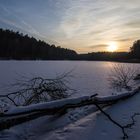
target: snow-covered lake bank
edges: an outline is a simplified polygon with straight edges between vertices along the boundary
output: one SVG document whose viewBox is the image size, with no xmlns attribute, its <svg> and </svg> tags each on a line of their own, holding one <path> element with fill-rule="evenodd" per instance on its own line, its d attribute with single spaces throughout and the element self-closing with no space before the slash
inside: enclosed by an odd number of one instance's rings
<svg viewBox="0 0 140 140">
<path fill-rule="evenodd" d="M 86 106 L 74 109 L 70 109 L 66 114 L 60 115 L 46 116 L 30 121 L 24 123 L 10 128 L 11 129 L 6 129 L 0 132 L 0 139 L 3 140 L 58 140 L 72 140 L 70 139 L 76 140 L 80 139 L 81 140 L 121 140 L 123 136 L 122 130 L 108 119 L 107 116 L 106 116 L 99 111 L 95 111 L 95 107 L 96 106 L 92 105 L 90 106 Z M 134 118 L 134 125 L 131 127 L 125 130 L 130 140 L 139 140 L 139 133 L 140 123 L 139 119 L 140 115 L 140 110 L 139 108 L 140 104 L 139 99 L 140 101 L 140 92 L 136 92 L 138 93 L 131 98 L 126 99 L 128 100 L 122 100 L 113 105 L 108 107 L 104 109 L 106 113 L 107 113 L 117 122 L 123 126 L 132 123 L 132 118 L 131 118 L 135 113 L 139 114 Z"/>
<path fill-rule="evenodd" d="M 88 95 L 92 94 L 97 93 L 101 95 L 105 95 L 112 94 L 113 91 L 110 87 L 108 80 L 109 74 L 111 73 L 110 71 L 113 65 L 117 63 L 113 62 L 109 62 L 89 61 L 16 61 L 10 60 L 12 61 L 0 61 L 0 94 L 6 93 L 8 91 L 6 86 L 15 83 L 17 79 L 19 80 L 24 76 L 30 78 L 32 78 L 36 76 L 40 76 L 48 78 L 54 78 L 59 75 L 72 70 L 71 76 L 72 74 L 73 76 L 74 77 L 70 79 L 70 86 L 75 89 L 77 90 L 77 94 L 73 96 L 77 96 Z M 140 67 L 140 64 L 135 64 L 125 63 L 123 64 L 138 68 Z M 11 91 L 11 86 L 10 89 Z"/>
</svg>

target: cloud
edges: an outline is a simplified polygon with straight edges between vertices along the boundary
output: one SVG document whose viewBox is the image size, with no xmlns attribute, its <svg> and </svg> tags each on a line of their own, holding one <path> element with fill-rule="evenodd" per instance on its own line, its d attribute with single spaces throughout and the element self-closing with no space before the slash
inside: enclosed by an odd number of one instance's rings
<svg viewBox="0 0 140 140">
<path fill-rule="evenodd" d="M 32 35 L 36 35 L 41 38 L 46 38 L 42 35 L 34 28 L 33 27 L 31 24 L 27 23 L 27 21 L 26 21 L 16 13 L 13 9 L 9 9 L 2 5 L 0 5 L 0 6 L 2 9 L 1 13 L 2 12 L 3 13 L 1 17 L 0 16 L 0 21 L 4 23 L 14 27 L 21 30 L 31 34 Z"/>
<path fill-rule="evenodd" d="M 113 41 L 122 42 L 127 42 L 133 40 L 135 38 L 125 38 L 121 39 L 117 39 Z"/>
<path fill-rule="evenodd" d="M 90 48 L 99 48 L 97 49 L 101 48 L 104 48 L 108 46 L 107 44 L 97 44 L 99 45 L 94 45 L 87 47 Z"/>
<path fill-rule="evenodd" d="M 139 19 L 135 19 L 137 20 L 130 21 L 125 25 L 129 27 L 127 28 L 140 28 L 140 20 Z"/>
</svg>

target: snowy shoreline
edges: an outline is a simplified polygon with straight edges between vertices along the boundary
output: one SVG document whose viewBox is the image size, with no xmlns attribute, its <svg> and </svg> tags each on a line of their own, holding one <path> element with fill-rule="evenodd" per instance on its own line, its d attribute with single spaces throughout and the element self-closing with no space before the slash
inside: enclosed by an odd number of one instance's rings
<svg viewBox="0 0 140 140">
<path fill-rule="evenodd" d="M 0 137 L 4 139 L 5 135 L 10 135 L 6 138 L 10 140 L 12 139 L 9 137 L 13 137 L 13 140 L 19 139 L 19 138 L 19 135 L 22 134 L 22 138 L 23 140 L 26 136 L 30 140 L 36 139 L 43 140 L 58 140 L 59 138 L 63 138 L 63 140 L 71 140 L 71 138 L 74 140 L 80 139 L 83 140 L 89 139 L 87 140 L 95 140 L 97 139 L 102 140 L 107 139 L 114 140 L 121 139 L 122 133 L 120 129 L 118 128 L 112 123 L 100 112 L 93 112 L 94 107 L 83 107 L 74 110 L 70 110 L 66 115 L 54 118 L 54 122 L 50 121 L 51 117 L 45 117 L 45 116 L 29 122 L 16 126 L 13 127 L 8 130 L 5 130 L 0 133 Z M 138 107 L 140 105 L 139 101 L 140 97 L 140 91 L 138 94 L 131 98 L 120 102 L 111 106 L 106 108 L 106 112 L 110 114 L 114 119 L 123 124 L 128 123 L 130 120 L 130 116 L 135 113 L 140 113 L 140 111 Z M 133 126 L 132 130 L 128 130 L 129 139 L 132 140 L 135 136 L 135 140 L 138 140 L 138 133 L 137 127 L 140 127 L 140 121 L 136 121 L 136 125 Z M 94 97 L 101 101 L 106 101 L 114 99 L 121 98 L 123 95 L 125 98 L 126 94 L 126 93 L 122 94 L 108 97 Z M 80 100 L 86 100 L 90 98 L 86 95 L 85 97 L 81 97 Z M 60 101 L 55 101 L 51 103 L 49 103 L 51 108 L 53 103 L 56 106 L 55 102 L 57 103 Z M 34 108 L 38 105 L 33 105 L 28 109 Z M 17 110 L 11 110 L 11 112 L 9 111 L 10 114 L 12 112 L 17 112 Z M 71 102 L 73 100 L 71 99 L 66 99 L 66 100 Z M 30 133 L 34 133 L 34 135 L 29 137 Z M 66 102 L 65 100 L 60 106 L 65 104 Z M 44 123 L 45 123 L 46 121 L 46 126 L 40 125 Z M 29 107 L 23 107 L 24 111 L 25 110 Z M 24 133 L 25 129 L 29 134 Z M 75 99 L 75 103 L 80 101 Z M 42 104 L 38 107 L 44 106 L 44 104 Z M 127 95 L 130 94 L 132 95 L 130 91 Z M 133 135 L 135 132 L 137 135 Z"/>
</svg>

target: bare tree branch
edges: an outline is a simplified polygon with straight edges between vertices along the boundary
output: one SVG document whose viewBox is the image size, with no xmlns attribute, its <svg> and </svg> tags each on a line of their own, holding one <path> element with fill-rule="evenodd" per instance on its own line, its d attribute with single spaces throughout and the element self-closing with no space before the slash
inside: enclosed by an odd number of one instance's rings
<svg viewBox="0 0 140 140">
<path fill-rule="evenodd" d="M 68 78 L 72 77 L 71 76 L 70 74 L 71 72 L 72 71 L 60 75 L 53 79 L 49 79 L 40 77 L 35 77 L 31 79 L 27 79 L 21 80 L 11 86 L 16 86 L 17 90 L 16 92 L 12 92 L 7 94 L 1 95 L 0 94 L 0 99 L 2 99 L 9 100 L 13 105 L 18 106 L 26 106 L 32 104 L 43 102 L 60 99 L 69 97 L 72 94 L 76 92 L 77 91 L 69 87 L 69 82 Z"/>
<path fill-rule="evenodd" d="M 96 103 L 94 103 L 96 106 L 101 112 L 102 113 L 113 123 L 117 126 L 122 130 L 123 136 L 122 138 L 125 140 L 126 138 L 127 140 L 129 136 L 128 135 L 126 131 L 126 129 L 128 129 L 129 128 L 130 129 L 134 124 L 135 126 L 135 121 L 136 123 L 135 118 L 136 116 L 140 115 L 140 113 L 134 113 L 131 117 L 132 122 L 125 125 L 123 125 L 119 123 L 110 116 L 112 115 L 110 115 L 106 112 L 104 111 L 102 107 L 101 107 Z"/>
<path fill-rule="evenodd" d="M 122 64 L 115 64 L 111 70 L 111 73 L 108 79 L 111 86 L 113 88 L 120 91 L 123 88 L 129 90 L 131 90 L 132 83 L 136 75 L 138 74 L 139 70 L 137 69 L 135 69 L 135 67 Z"/>
</svg>

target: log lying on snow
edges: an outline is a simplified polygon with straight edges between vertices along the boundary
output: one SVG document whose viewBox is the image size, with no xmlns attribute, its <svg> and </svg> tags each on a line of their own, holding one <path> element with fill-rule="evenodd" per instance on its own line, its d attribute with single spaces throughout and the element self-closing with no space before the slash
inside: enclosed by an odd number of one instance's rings
<svg viewBox="0 0 140 140">
<path fill-rule="evenodd" d="M 45 103 L 41 103 L 33 105 L 21 107 L 17 107 L 13 108 L 5 113 L 0 115 L 0 130 L 2 130 L 10 127 L 21 123 L 24 122 L 46 115 L 53 115 L 67 110 L 67 109 L 79 107 L 87 105 L 96 104 L 107 104 L 114 103 L 118 101 L 132 96 L 140 92 L 140 87 L 139 87 L 131 92 L 123 93 L 118 95 L 104 96 L 97 96 L 97 94 L 95 94 L 91 96 L 85 96 L 77 98 L 65 99 Z"/>
</svg>

